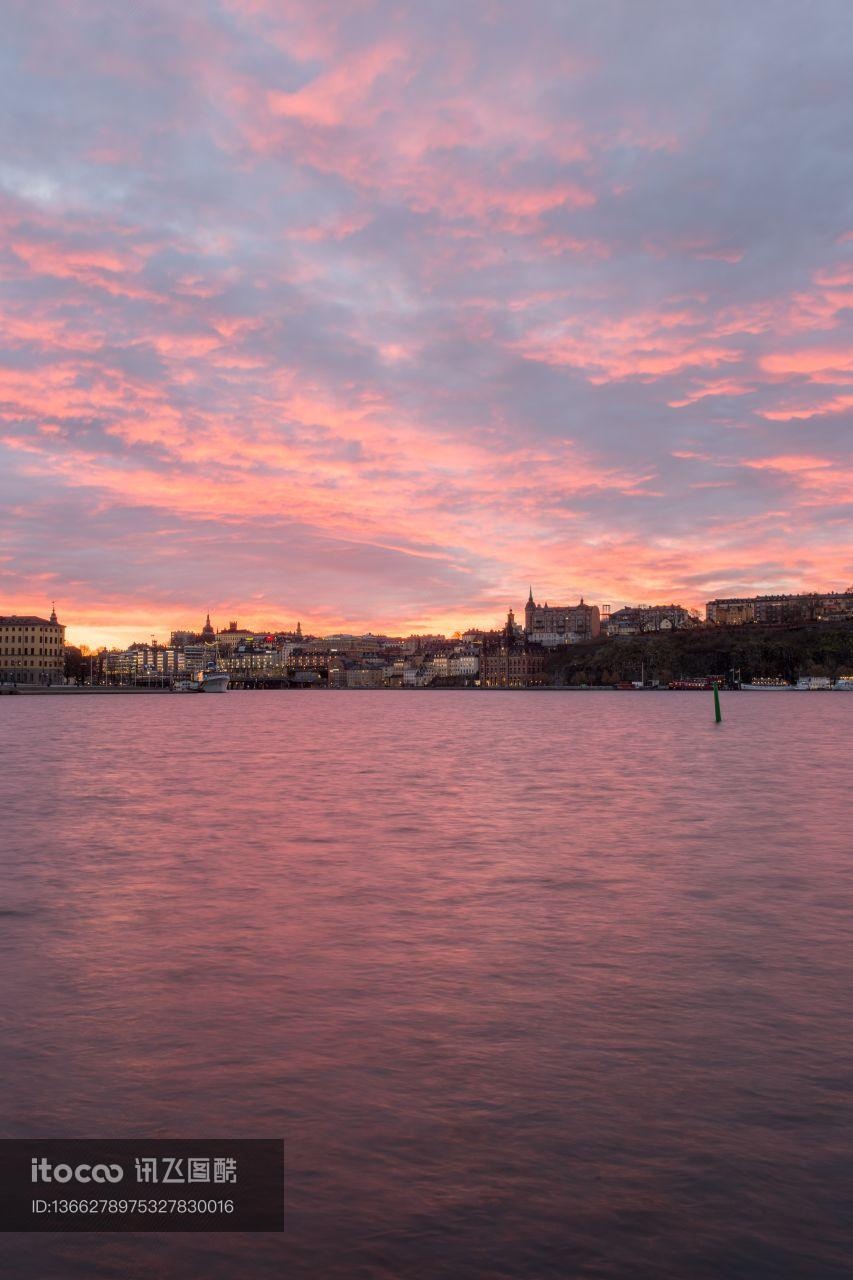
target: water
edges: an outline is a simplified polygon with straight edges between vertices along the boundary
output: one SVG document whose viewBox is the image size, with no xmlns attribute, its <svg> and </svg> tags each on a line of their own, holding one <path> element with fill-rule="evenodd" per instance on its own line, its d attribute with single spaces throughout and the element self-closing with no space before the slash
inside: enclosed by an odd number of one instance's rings
<svg viewBox="0 0 853 1280">
<path fill-rule="evenodd" d="M 0 701 L 0 921 L 2 1109 L 6 1136 L 283 1136 L 288 1154 L 285 1235 L 8 1235 L 0 1264 L 16 1280 L 155 1276 L 178 1280 L 583 1278 L 630 1280 L 820 1280 L 850 1275 L 853 1153 L 850 736 L 853 695 L 724 694 L 724 724 L 715 727 L 711 694 L 291 691 L 190 698 L 8 698 Z"/>
</svg>

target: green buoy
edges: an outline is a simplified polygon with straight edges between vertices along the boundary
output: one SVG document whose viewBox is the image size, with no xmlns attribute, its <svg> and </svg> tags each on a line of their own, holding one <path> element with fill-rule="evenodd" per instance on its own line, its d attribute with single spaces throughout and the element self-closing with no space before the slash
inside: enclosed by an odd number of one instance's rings
<svg viewBox="0 0 853 1280">
<path fill-rule="evenodd" d="M 715 723 L 720 723 L 722 719 L 720 705 L 718 684 L 714 681 L 713 685 L 715 718 Z"/>
</svg>

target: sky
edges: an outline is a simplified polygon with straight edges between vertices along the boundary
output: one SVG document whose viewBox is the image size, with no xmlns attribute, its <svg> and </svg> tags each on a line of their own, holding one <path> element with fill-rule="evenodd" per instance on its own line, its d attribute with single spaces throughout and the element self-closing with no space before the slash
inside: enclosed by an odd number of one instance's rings
<svg viewBox="0 0 853 1280">
<path fill-rule="evenodd" d="M 4 0 L 0 51 L 0 612 L 58 612 L 72 642 L 121 642 L 200 624 L 209 609 L 215 623 L 401 633 L 494 625 L 526 599 L 607 604 L 671 602 L 700 607 L 719 594 L 847 588 L 853 581 L 853 178 L 853 8 L 847 0 L 683 3 L 677 0 L 190 0 L 125 4 Z"/>
</svg>

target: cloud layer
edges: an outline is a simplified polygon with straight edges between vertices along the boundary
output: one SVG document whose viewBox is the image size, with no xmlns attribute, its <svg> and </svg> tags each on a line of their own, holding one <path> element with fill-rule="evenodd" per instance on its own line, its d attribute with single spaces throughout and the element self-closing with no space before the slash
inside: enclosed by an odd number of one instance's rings
<svg viewBox="0 0 853 1280">
<path fill-rule="evenodd" d="M 853 104 L 853 15 L 848 4 L 628 3 L 400 0 L 190 0 L 184 4 L 29 6 L 7 3 L 0 52 L 0 265 L 1 608 L 42 609 L 54 595 L 77 637 L 146 635 L 212 612 L 250 621 L 402 631 L 492 621 L 533 582 L 540 596 L 698 603 L 722 591 L 846 587 L 852 582 L 853 208 L 848 150 Z"/>
</svg>

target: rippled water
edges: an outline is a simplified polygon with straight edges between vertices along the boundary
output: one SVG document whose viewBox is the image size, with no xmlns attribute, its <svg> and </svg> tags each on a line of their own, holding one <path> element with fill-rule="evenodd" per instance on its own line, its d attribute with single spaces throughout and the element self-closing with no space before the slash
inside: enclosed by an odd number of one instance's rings
<svg viewBox="0 0 853 1280">
<path fill-rule="evenodd" d="M 848 1277 L 851 1261 L 853 900 L 849 747 L 853 694 L 724 694 L 724 724 L 714 726 L 710 694 L 291 691 L 190 697 L 0 699 L 0 941 L 4 1134 L 8 1136 L 284 1136 L 288 1156 L 285 1235 L 6 1236 L 4 1274 L 34 1280 L 72 1277 L 421 1278 L 583 1277 L 656 1280 Z"/>
</svg>

